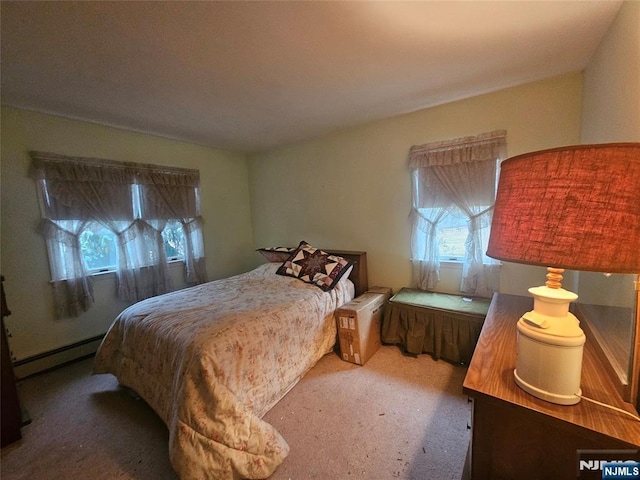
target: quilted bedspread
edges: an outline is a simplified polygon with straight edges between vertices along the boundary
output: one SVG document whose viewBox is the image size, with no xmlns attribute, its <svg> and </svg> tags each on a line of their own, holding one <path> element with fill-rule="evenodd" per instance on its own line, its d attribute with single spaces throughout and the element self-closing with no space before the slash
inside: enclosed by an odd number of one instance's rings
<svg viewBox="0 0 640 480">
<path fill-rule="evenodd" d="M 144 300 L 124 310 L 112 324 L 96 355 L 93 373 L 112 373 L 121 384 L 131 388 L 147 402 L 165 422 L 169 430 L 169 451 L 172 464 L 181 479 L 208 479 L 267 478 L 288 455 L 289 446 L 273 426 L 262 420 L 262 416 L 284 396 L 320 358 L 331 350 L 337 336 L 333 311 L 353 297 L 353 284 L 345 280 L 329 293 L 293 278 L 276 275 L 277 263 L 268 263 L 247 273 Z"/>
</svg>

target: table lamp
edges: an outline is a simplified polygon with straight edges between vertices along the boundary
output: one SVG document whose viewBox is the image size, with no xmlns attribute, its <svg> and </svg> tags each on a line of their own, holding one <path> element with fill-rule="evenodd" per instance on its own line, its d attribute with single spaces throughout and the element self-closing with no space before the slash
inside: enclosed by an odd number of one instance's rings
<svg viewBox="0 0 640 480">
<path fill-rule="evenodd" d="M 576 317 L 569 312 L 569 304 L 579 296 L 561 287 L 563 269 L 615 273 L 640 273 L 640 142 L 570 146 L 529 153 L 506 159 L 501 166 L 487 255 L 504 261 L 549 267 L 545 285 L 528 289 L 534 300 L 534 310 L 524 313 L 517 323 L 517 357 L 514 375 L 517 385 L 530 394 L 555 404 L 572 405 L 580 402 L 580 382 L 585 336 Z"/>
</svg>

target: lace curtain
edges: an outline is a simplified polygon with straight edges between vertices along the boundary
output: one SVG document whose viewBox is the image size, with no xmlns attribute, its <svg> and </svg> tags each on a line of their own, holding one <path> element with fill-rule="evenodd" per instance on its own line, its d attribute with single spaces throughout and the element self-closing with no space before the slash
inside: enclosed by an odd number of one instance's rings
<svg viewBox="0 0 640 480">
<path fill-rule="evenodd" d="M 93 291 L 90 277 L 87 272 L 81 254 L 80 235 L 88 222 L 98 222 L 115 234 L 118 263 L 116 271 L 118 297 L 126 301 L 136 301 L 170 291 L 173 287 L 168 270 L 162 232 L 168 220 L 178 220 L 183 225 L 187 282 L 193 284 L 206 282 L 206 274 L 202 232 L 198 201 L 199 173 L 193 170 L 65 156 L 41 152 L 30 152 L 32 162 L 30 175 L 37 183 L 43 217 L 40 228 L 46 240 L 50 263 L 57 317 L 76 316 L 93 303 Z"/>
<path fill-rule="evenodd" d="M 499 162 L 506 157 L 506 131 L 495 131 L 472 137 L 467 137 L 411 147 L 409 164 L 412 174 L 411 248 L 413 276 L 413 285 L 421 290 L 433 290 L 440 279 L 439 245 L 437 239 L 438 229 L 445 225 L 450 227 L 466 225 L 468 232 L 466 242 L 460 291 L 466 294 L 489 297 L 498 289 L 498 262 L 484 255 L 482 234 L 491 224 Z"/>
<path fill-rule="evenodd" d="M 199 183 L 199 175 L 195 171 L 195 176 L 179 175 L 171 175 L 166 172 L 160 173 L 152 169 L 139 175 L 138 180 L 141 186 L 141 208 L 150 218 L 169 219 L 178 219 L 181 224 L 186 245 L 185 250 L 185 276 L 186 282 L 191 284 L 202 283 L 206 277 L 206 269 L 202 230 L 203 224 L 202 217 L 193 214 L 200 211 L 199 200 L 196 187 Z"/>
</svg>

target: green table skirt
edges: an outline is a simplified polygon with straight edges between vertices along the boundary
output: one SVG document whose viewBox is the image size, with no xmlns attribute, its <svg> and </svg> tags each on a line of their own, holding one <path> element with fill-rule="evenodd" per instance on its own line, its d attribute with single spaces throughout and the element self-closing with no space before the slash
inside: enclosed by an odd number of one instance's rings
<svg viewBox="0 0 640 480">
<path fill-rule="evenodd" d="M 429 353 L 436 359 L 444 358 L 455 363 L 469 364 L 491 300 L 474 298 L 470 301 L 464 300 L 462 296 L 421 291 L 404 288 L 391 298 L 385 309 L 382 326 L 382 342 L 389 344 L 399 344 L 408 352 L 414 354 Z"/>
</svg>

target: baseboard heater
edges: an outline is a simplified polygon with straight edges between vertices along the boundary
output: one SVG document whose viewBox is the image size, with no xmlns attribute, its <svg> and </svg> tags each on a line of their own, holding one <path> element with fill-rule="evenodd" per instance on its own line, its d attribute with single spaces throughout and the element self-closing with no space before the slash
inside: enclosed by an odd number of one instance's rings
<svg viewBox="0 0 640 480">
<path fill-rule="evenodd" d="M 13 362 L 14 372 L 18 380 L 23 380 L 29 377 L 43 373 L 89 357 L 94 355 L 105 334 L 101 334 L 78 342 L 35 355 Z"/>
</svg>

